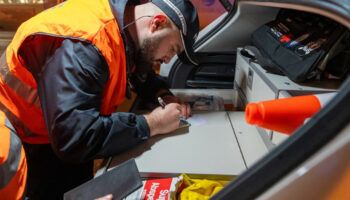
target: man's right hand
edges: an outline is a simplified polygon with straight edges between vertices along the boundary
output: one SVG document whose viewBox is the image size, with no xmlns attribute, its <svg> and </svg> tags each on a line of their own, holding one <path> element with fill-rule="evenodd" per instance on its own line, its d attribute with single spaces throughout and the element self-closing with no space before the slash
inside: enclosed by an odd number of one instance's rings
<svg viewBox="0 0 350 200">
<path fill-rule="evenodd" d="M 177 129 L 179 126 L 181 114 L 181 108 L 180 104 L 176 103 L 169 103 L 171 104 L 167 104 L 164 108 L 162 107 L 158 107 L 151 112 L 150 114 L 144 115 L 146 119 L 150 129 L 150 136 L 153 136 L 159 134 L 163 134 L 171 132 Z"/>
</svg>

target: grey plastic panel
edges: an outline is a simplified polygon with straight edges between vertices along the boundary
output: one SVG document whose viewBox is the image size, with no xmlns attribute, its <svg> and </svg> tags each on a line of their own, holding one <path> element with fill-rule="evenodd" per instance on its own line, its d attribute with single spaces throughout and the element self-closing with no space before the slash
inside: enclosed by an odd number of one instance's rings
<svg viewBox="0 0 350 200">
<path fill-rule="evenodd" d="M 229 114 L 235 134 L 237 138 L 239 144 L 245 161 L 247 166 L 248 167 L 249 167 L 268 152 L 268 149 L 264 142 L 255 126 L 249 125 L 245 120 L 245 113 L 243 112 L 230 112 Z"/>
<path fill-rule="evenodd" d="M 345 180 L 344 178 L 349 170 L 350 162 L 349 154 L 350 150 L 350 125 L 348 124 L 347 126 L 333 141 L 326 145 L 318 152 L 287 175 L 268 190 L 257 198 L 260 200 L 278 200 L 283 199 L 283 200 L 306 199 L 335 199 L 336 190 L 338 193 L 338 198 L 345 197 L 346 193 L 342 195 L 337 188 L 346 187 Z M 340 186 L 342 180 L 344 184 Z"/>
</svg>

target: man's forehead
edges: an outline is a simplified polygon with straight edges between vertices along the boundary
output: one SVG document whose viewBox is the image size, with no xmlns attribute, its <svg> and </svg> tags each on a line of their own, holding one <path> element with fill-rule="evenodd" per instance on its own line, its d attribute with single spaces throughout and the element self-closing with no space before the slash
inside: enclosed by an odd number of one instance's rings
<svg viewBox="0 0 350 200">
<path fill-rule="evenodd" d="M 174 49 L 175 47 L 176 54 L 180 54 L 183 50 L 184 52 L 184 46 L 182 38 L 182 33 L 178 26 L 165 14 L 164 14 L 170 22 L 172 25 L 171 24 L 172 28 L 172 31 L 173 29 L 176 35 L 177 35 L 176 38 L 179 38 L 178 42 L 176 43 Z"/>
<path fill-rule="evenodd" d="M 177 33 L 179 37 L 177 37 L 181 39 L 179 41 L 176 45 L 176 49 L 175 49 L 177 54 L 179 54 L 184 50 L 184 46 L 182 37 L 181 33 L 182 34 L 180 30 L 176 27 L 178 29 Z"/>
</svg>

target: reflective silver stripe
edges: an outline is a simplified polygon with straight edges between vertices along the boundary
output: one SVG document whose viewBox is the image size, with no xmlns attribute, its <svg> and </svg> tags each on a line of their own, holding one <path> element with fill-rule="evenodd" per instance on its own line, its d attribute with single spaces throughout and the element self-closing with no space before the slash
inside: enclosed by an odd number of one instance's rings
<svg viewBox="0 0 350 200">
<path fill-rule="evenodd" d="M 5 121 L 5 125 L 9 130 L 10 128 L 11 132 L 17 133 L 17 131 L 16 130 L 7 117 L 6 117 Z"/>
<path fill-rule="evenodd" d="M 23 130 L 25 138 L 26 137 L 34 137 L 39 135 L 40 134 L 33 133 L 29 128 L 25 126 L 21 120 L 20 120 L 11 112 L 3 105 L 0 102 L 0 110 L 1 110 L 5 113 L 7 122 L 5 123 L 6 127 L 7 127 L 12 130 L 12 131 L 16 133 L 15 129 L 14 126 Z M 11 125 L 15 125 L 13 126 Z"/>
<path fill-rule="evenodd" d="M 188 34 L 187 33 L 187 28 L 186 21 L 183 15 L 179 9 L 171 2 L 168 0 L 164 0 L 165 3 L 169 5 L 168 6 L 174 10 L 174 11 L 178 16 L 182 25 L 182 30 L 184 35 Z"/>
<path fill-rule="evenodd" d="M 192 60 L 187 51 L 185 47 L 184 50 L 188 59 L 189 61 L 190 59 L 190 63 L 191 62 L 195 65 L 199 65 L 194 61 Z M 185 42 L 182 33 L 181 35 L 180 33 L 183 44 L 185 44 Z"/>
<path fill-rule="evenodd" d="M 23 99 L 39 108 L 41 108 L 41 106 L 37 91 L 37 90 L 31 87 L 24 83 L 12 74 L 9 70 L 8 65 L 6 59 L 6 53 L 7 52 L 3 53 L 0 59 L 0 74 L 2 78 L 8 86 L 12 88 L 15 92 L 23 98 Z"/>
<path fill-rule="evenodd" d="M 10 182 L 15 175 L 18 169 L 20 163 L 21 155 L 21 142 L 20 140 L 15 133 L 11 132 L 10 141 L 10 145 L 9 154 L 7 160 L 1 165 L 0 166 L 0 189 L 2 189 L 6 187 Z"/>
</svg>

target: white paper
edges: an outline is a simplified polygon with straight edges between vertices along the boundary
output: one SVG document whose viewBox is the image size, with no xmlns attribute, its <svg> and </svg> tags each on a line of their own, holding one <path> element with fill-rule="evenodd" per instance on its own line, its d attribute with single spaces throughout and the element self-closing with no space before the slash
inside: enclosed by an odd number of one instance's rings
<svg viewBox="0 0 350 200">
<path fill-rule="evenodd" d="M 201 116 L 200 114 L 193 114 L 195 115 L 191 115 L 193 116 L 187 119 L 187 121 L 193 126 L 199 126 L 204 125 L 208 123 L 209 122 L 202 117 Z"/>
</svg>

